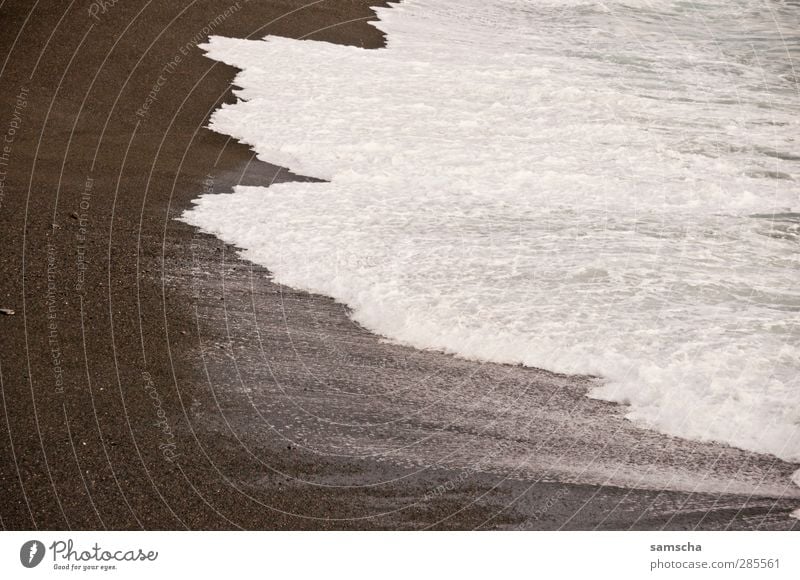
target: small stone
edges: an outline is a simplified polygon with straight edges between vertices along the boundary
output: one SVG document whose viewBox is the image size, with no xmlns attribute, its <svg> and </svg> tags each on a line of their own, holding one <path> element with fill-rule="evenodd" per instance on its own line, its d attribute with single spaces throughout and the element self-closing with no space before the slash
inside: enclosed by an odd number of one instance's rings
<svg viewBox="0 0 800 580">
<path fill-rule="evenodd" d="M 74 219 L 78 219 L 79 217 L 78 213 L 76 212 L 72 212 L 70 215 L 70 217 Z"/>
<path fill-rule="evenodd" d="M 8 308 L 0 308 L 0 314 L 11 316 L 15 314 L 15 310 Z"/>
</svg>

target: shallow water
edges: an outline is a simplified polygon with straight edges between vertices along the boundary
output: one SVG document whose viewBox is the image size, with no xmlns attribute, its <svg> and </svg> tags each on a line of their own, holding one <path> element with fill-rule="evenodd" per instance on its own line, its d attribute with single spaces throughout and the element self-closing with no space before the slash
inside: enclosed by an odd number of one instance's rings
<svg viewBox="0 0 800 580">
<path fill-rule="evenodd" d="M 800 12 L 796 2 L 658 2 L 504 1 L 448 3 L 414 0 L 378 12 L 389 47 L 376 51 L 271 37 L 265 42 L 214 37 L 205 47 L 210 57 L 240 67 L 238 103 L 221 107 L 212 117 L 211 128 L 251 144 L 262 159 L 329 182 L 237 188 L 231 195 L 204 195 L 183 219 L 243 248 L 244 256 L 269 268 L 281 283 L 334 297 L 350 306 L 357 322 L 393 340 L 466 357 L 603 377 L 590 396 L 630 405 L 628 417 L 641 426 L 692 439 L 718 441 L 800 462 L 800 341 L 798 337 L 798 205 L 800 98 L 796 62 L 800 51 Z"/>
</svg>

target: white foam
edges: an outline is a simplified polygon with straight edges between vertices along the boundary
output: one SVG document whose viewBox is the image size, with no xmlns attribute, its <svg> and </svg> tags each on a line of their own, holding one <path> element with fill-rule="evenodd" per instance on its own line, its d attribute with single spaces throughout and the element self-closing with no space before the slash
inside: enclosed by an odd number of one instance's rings
<svg viewBox="0 0 800 580">
<path fill-rule="evenodd" d="M 604 377 L 591 396 L 628 404 L 633 422 L 681 437 L 718 441 L 800 462 L 800 342 L 798 338 L 800 217 L 797 213 L 800 107 L 792 60 L 797 55 L 796 14 L 761 2 L 654 3 L 530 2 L 512 0 L 448 3 L 414 0 L 380 11 L 379 27 L 388 33 L 388 49 L 374 50 L 271 37 L 264 42 L 213 37 L 205 47 L 211 57 L 242 69 L 237 79 L 239 102 L 214 112 L 210 128 L 252 145 L 260 158 L 329 183 L 284 183 L 268 187 L 239 187 L 230 195 L 203 195 L 183 219 L 243 248 L 244 256 L 269 268 L 280 283 L 331 296 L 351 307 L 358 323 L 396 341 L 473 358 Z"/>
</svg>

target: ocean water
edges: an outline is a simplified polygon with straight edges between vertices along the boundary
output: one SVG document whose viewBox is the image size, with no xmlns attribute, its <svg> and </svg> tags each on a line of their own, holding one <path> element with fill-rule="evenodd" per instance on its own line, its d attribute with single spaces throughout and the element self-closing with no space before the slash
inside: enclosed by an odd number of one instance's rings
<svg viewBox="0 0 800 580">
<path fill-rule="evenodd" d="M 214 112 L 209 127 L 253 146 L 260 159 L 324 181 L 237 188 L 229 194 L 201 196 L 182 219 L 242 248 L 244 257 L 268 267 L 280 283 L 333 297 L 351 307 L 354 320 L 393 341 L 479 360 L 519 364 L 599 377 L 589 396 L 627 404 L 628 417 L 639 426 L 686 438 L 723 443 L 800 462 L 800 5 L 786 0 L 625 1 L 555 0 L 410 0 L 378 12 L 388 48 L 372 50 L 272 37 L 255 41 L 214 37 L 203 47 L 211 58 L 239 67 L 237 101 Z"/>
</svg>

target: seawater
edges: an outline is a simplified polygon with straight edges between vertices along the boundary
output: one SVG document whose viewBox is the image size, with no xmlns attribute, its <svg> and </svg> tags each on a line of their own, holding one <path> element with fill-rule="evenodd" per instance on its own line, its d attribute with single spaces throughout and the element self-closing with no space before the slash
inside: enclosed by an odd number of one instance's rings
<svg viewBox="0 0 800 580">
<path fill-rule="evenodd" d="M 599 377 L 590 396 L 628 405 L 628 418 L 642 426 L 685 438 L 720 442 L 800 462 L 800 253 L 800 9 L 797 2 L 729 0 L 684 1 L 410 0 L 380 11 L 376 26 L 387 33 L 387 49 L 373 50 L 273 37 L 255 41 L 214 37 L 203 47 L 211 58 L 239 67 L 237 103 L 223 106 L 211 117 L 210 128 L 251 145 L 261 159 L 327 182 L 282 183 L 268 187 L 237 187 L 231 194 L 201 196 L 183 219 L 242 248 L 243 256 L 269 268 L 280 283 L 330 296 L 350 306 L 354 320 L 394 341 L 478 360 L 520 364 Z"/>
</svg>

